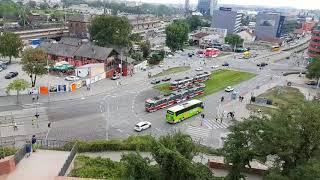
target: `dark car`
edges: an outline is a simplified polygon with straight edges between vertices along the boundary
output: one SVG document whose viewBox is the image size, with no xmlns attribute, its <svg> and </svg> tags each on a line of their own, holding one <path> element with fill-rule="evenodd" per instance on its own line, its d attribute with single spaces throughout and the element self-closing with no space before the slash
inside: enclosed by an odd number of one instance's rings
<svg viewBox="0 0 320 180">
<path fill-rule="evenodd" d="M 161 80 L 165 82 L 167 81 L 170 81 L 172 79 L 169 77 L 165 77 L 165 78 Z"/>
<path fill-rule="evenodd" d="M 259 67 L 263 67 L 268 65 L 269 64 L 263 62 L 256 65 Z"/>
<path fill-rule="evenodd" d="M 308 85 L 317 85 L 317 81 L 311 80 L 305 83 Z"/>
<path fill-rule="evenodd" d="M 10 79 L 16 77 L 18 74 L 18 72 L 9 72 L 5 77 L 5 79 Z"/>
<path fill-rule="evenodd" d="M 226 62 L 221 65 L 223 66 L 229 66 L 229 63 Z"/>
<path fill-rule="evenodd" d="M 160 80 L 153 80 L 152 79 L 151 84 L 157 84 L 161 82 Z"/>
</svg>

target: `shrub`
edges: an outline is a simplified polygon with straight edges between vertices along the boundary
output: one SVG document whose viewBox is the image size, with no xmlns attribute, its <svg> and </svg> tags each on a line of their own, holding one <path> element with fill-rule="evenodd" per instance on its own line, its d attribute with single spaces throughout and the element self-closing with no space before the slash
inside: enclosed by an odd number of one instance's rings
<svg viewBox="0 0 320 180">
<path fill-rule="evenodd" d="M 10 147 L 6 147 L 2 148 L 1 146 L 0 151 L 0 158 L 5 158 L 3 157 L 14 155 L 18 150 L 18 149 Z"/>
</svg>

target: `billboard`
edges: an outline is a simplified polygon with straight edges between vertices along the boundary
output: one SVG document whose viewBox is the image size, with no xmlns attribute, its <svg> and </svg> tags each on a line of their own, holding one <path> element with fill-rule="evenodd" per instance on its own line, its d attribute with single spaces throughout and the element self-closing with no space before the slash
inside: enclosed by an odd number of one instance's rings
<svg viewBox="0 0 320 180">
<path fill-rule="evenodd" d="M 277 30 L 276 37 L 279 38 L 281 37 L 282 31 L 283 27 L 282 29 L 285 20 L 285 16 L 280 16 L 280 18 Z"/>
</svg>

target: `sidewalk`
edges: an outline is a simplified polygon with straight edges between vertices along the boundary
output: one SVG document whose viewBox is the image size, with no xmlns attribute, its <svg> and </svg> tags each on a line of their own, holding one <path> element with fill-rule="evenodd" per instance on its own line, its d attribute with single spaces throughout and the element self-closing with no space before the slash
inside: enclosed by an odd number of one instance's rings
<svg viewBox="0 0 320 180">
<path fill-rule="evenodd" d="M 64 151 L 39 150 L 37 150 L 37 152 L 31 154 L 31 156 L 27 158 L 22 159 L 13 172 L 8 175 L 7 180 L 20 180 L 24 179 L 37 180 L 53 180 L 57 175 L 58 177 L 59 172 L 66 160 L 70 152 Z"/>
<path fill-rule="evenodd" d="M 85 87 L 78 89 L 74 92 L 58 93 L 50 93 L 50 95 L 39 95 L 39 102 L 41 103 L 45 103 L 59 101 L 64 101 L 78 99 L 87 98 L 85 97 L 92 96 L 102 94 L 112 90 L 120 86 L 118 82 L 121 82 L 121 85 L 124 86 L 131 85 L 129 84 L 140 82 L 146 80 L 147 74 L 146 76 L 146 72 L 138 72 L 132 76 L 123 77 L 117 81 L 111 80 L 107 78 L 91 85 L 91 89 L 88 91 Z M 16 97 L 15 95 L 13 96 L 6 96 L 0 97 L 0 107 L 2 106 L 17 106 L 16 101 Z M 19 97 L 21 106 L 22 105 L 32 105 L 32 95 L 20 95 Z"/>
</svg>

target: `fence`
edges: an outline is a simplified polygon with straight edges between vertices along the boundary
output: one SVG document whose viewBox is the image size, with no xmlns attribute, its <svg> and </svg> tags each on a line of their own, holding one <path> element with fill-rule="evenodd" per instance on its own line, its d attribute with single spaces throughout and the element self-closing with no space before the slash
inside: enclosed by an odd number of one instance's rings
<svg viewBox="0 0 320 180">
<path fill-rule="evenodd" d="M 63 149 L 66 144 L 70 142 L 68 141 L 55 140 L 41 139 L 37 139 L 37 144 L 39 148 L 46 149 Z"/>
<path fill-rule="evenodd" d="M 65 175 L 71 164 L 77 152 L 78 147 L 77 144 L 74 144 L 73 148 L 72 148 L 70 153 L 68 157 L 60 171 L 58 175 L 59 176 L 65 176 Z"/>
<path fill-rule="evenodd" d="M 14 156 L 14 160 L 16 165 L 23 159 L 27 152 L 26 151 L 26 145 L 24 145 L 20 150 L 16 152 Z"/>
</svg>

